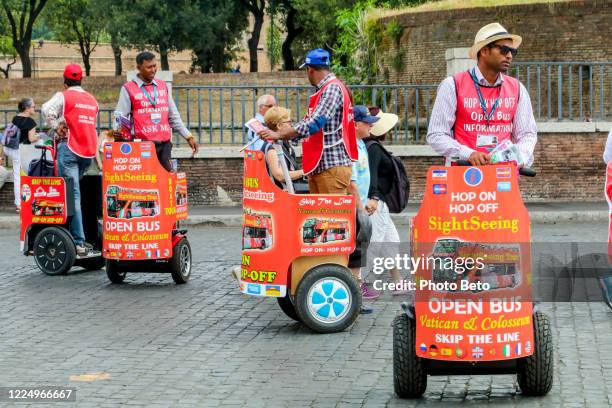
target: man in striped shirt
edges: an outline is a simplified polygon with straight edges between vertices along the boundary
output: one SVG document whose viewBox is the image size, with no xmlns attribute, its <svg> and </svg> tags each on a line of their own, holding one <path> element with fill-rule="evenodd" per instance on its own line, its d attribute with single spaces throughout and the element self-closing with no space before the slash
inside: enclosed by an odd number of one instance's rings
<svg viewBox="0 0 612 408">
<path fill-rule="evenodd" d="M 446 165 L 457 160 L 467 160 L 473 165 L 485 165 L 491 162 L 491 150 L 502 141 L 510 139 L 517 147 L 522 156 L 525 167 L 533 163 L 533 153 L 537 139 L 537 130 L 529 94 L 523 85 L 516 79 L 505 75 L 522 40 L 518 35 L 509 34 L 499 23 L 493 23 L 484 27 L 477 33 L 474 44 L 470 50 L 470 57 L 477 60 L 477 66 L 466 72 L 461 72 L 445 79 L 439 86 L 428 129 L 427 142 L 438 153 L 446 157 Z"/>
</svg>

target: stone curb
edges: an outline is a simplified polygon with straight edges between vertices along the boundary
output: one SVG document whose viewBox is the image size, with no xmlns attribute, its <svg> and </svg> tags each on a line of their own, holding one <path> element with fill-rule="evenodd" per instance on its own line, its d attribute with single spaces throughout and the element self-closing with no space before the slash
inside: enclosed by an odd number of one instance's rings
<svg viewBox="0 0 612 408">
<path fill-rule="evenodd" d="M 530 215 L 532 223 L 552 224 L 556 223 L 569 222 L 575 223 L 582 222 L 608 222 L 609 213 L 606 211 L 533 211 Z M 242 218 L 240 214 L 233 214 L 229 215 L 220 214 L 216 215 L 193 215 L 180 224 L 184 226 L 206 226 L 229 227 L 240 227 L 242 224 Z M 0 229 L 15 229 L 19 228 L 19 218 L 16 216 L 0 216 Z M 393 221 L 398 225 L 408 225 L 410 219 L 416 214 L 412 213 L 392 214 Z"/>
</svg>

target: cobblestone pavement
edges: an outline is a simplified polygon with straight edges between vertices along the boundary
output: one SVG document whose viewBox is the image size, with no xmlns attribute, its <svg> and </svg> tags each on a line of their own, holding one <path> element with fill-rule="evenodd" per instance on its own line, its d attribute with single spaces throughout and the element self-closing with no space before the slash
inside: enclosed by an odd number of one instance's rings
<svg viewBox="0 0 612 408">
<path fill-rule="evenodd" d="M 521 396 L 513 376 L 478 376 L 430 377 L 426 396 L 418 401 L 399 400 L 393 393 L 391 321 L 399 308 L 398 302 L 387 295 L 373 302 L 375 313 L 361 316 L 348 332 L 330 335 L 316 335 L 283 315 L 272 299 L 259 299 L 239 294 L 227 271 L 239 258 L 240 231 L 236 229 L 206 229 L 190 230 L 196 267 L 188 285 L 176 286 L 168 275 L 129 274 L 125 285 L 110 285 L 104 272 L 74 272 L 62 277 L 48 277 L 37 270 L 32 259 L 21 256 L 16 252 L 16 231 L 1 230 L 0 243 L 4 249 L 0 262 L 0 386 L 70 385 L 77 388 L 77 405 L 103 407 L 119 406 L 262 406 L 318 407 L 341 406 L 388 407 L 453 405 L 462 402 L 502 406 L 590 407 L 609 406 L 612 402 L 612 314 L 601 302 L 543 305 L 553 322 L 555 345 L 555 384 L 549 395 L 542 398 L 526 398 Z M 578 234 L 582 239 L 606 240 L 606 225 L 535 225 L 534 237 L 561 241 Z M 69 377 L 95 373 L 106 379 L 84 382 L 71 381 Z"/>
</svg>

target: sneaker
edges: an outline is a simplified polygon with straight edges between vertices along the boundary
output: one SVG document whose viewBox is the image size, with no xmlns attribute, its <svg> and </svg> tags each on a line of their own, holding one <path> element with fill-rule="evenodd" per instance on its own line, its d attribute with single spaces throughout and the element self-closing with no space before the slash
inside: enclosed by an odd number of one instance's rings
<svg viewBox="0 0 612 408">
<path fill-rule="evenodd" d="M 379 297 L 380 295 L 377 291 L 369 287 L 363 282 L 361 284 L 361 288 L 362 298 L 365 299 L 375 299 Z"/>
<path fill-rule="evenodd" d="M 76 248 L 77 256 L 85 256 L 89 253 L 89 249 L 84 245 L 83 246 L 79 245 L 76 245 Z"/>
<path fill-rule="evenodd" d="M 374 310 L 374 308 L 368 305 L 362 305 L 361 309 L 360 310 L 360 314 L 372 314 Z"/>
</svg>

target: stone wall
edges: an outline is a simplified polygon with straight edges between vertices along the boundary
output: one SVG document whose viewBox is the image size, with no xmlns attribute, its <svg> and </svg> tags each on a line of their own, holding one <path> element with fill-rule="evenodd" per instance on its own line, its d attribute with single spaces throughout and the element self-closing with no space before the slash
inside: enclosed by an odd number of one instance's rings
<svg viewBox="0 0 612 408">
<path fill-rule="evenodd" d="M 391 59 L 398 51 L 390 44 L 383 61 L 393 83 L 439 83 L 446 75 L 445 49 L 461 47 L 471 47 L 476 33 L 482 26 L 491 22 L 499 22 L 510 32 L 521 35 L 523 39 L 516 61 L 612 61 L 612 48 L 607 46 L 612 28 L 612 0 L 593 0 L 552 3 L 542 3 L 415 13 L 406 13 L 381 19 L 381 23 L 386 24 L 394 19 L 405 28 L 400 43 L 401 52 L 404 52 L 403 67 L 398 73 L 392 68 Z"/>
<path fill-rule="evenodd" d="M 592 202 L 604 200 L 603 189 L 605 178 L 605 168 L 602 158 L 607 132 L 592 132 L 590 133 L 540 133 L 535 153 L 534 168 L 539 175 L 532 179 L 525 177 L 521 179 L 521 190 L 526 201 Z M 179 158 L 179 168 L 187 173 L 190 204 L 194 206 L 203 205 L 240 205 L 242 192 L 242 159 L 236 148 L 218 148 L 203 147 L 204 158 Z M 410 201 L 418 202 L 422 199 L 426 172 L 428 166 L 444 164 L 442 158 L 430 152 L 427 146 L 416 147 L 420 153 L 402 153 L 415 147 L 391 147 L 404 161 L 411 183 Z M 7 183 L 0 191 L 0 209 L 12 208 L 12 183 Z"/>
<path fill-rule="evenodd" d="M 174 74 L 173 86 L 189 85 L 213 86 L 239 85 L 266 86 L 281 85 L 305 85 L 309 83 L 303 71 L 227 74 L 223 73 L 207 74 Z M 0 80 L 0 108 L 16 109 L 17 103 L 22 97 L 33 97 L 38 106 L 47 100 L 62 87 L 61 72 L 54 78 L 14 78 Z M 96 76 L 83 78 L 83 87 L 96 97 L 101 107 L 115 107 L 121 86 L 125 81 L 125 76 L 117 77 L 113 76 L 107 77 Z"/>
</svg>

